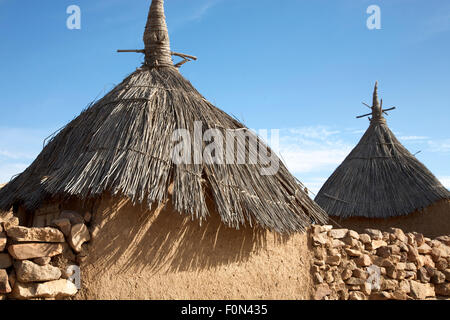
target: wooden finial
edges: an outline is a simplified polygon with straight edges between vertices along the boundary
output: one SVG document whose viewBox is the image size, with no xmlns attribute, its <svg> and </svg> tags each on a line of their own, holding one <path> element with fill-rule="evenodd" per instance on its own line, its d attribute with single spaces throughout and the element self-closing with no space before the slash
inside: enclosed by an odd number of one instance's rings
<svg viewBox="0 0 450 320">
<path fill-rule="evenodd" d="M 378 107 L 380 103 L 378 97 L 378 81 L 376 81 L 375 84 L 373 96 L 373 103 L 372 107 Z"/>
<path fill-rule="evenodd" d="M 130 52 L 135 53 L 145 53 L 145 65 L 151 68 L 159 67 L 172 66 L 179 68 L 185 63 L 193 60 L 197 60 L 197 57 L 189 55 L 170 51 L 170 43 L 167 26 L 166 24 L 164 10 L 164 0 L 152 0 L 143 39 L 144 39 L 145 49 L 138 49 L 116 50 L 120 53 Z M 183 60 L 174 65 L 171 56 L 176 56 L 182 58 Z"/>
<path fill-rule="evenodd" d="M 372 114 L 372 120 L 376 121 L 378 120 L 382 120 L 383 118 L 383 114 L 382 109 L 378 96 L 378 81 L 376 81 L 373 95 Z"/>
<path fill-rule="evenodd" d="M 366 103 L 362 103 L 373 111 L 370 113 L 355 117 L 358 118 L 363 118 L 368 116 L 372 116 L 372 117 L 368 119 L 372 122 L 373 121 L 380 121 L 384 122 L 385 120 L 383 114 L 383 113 L 387 115 L 387 111 L 395 110 L 397 108 L 393 107 L 388 109 L 383 109 L 383 101 L 381 98 L 381 103 L 378 96 L 378 81 L 376 81 L 373 96 L 373 101 L 372 106 L 370 106 Z"/>
<path fill-rule="evenodd" d="M 170 42 L 164 11 L 164 0 L 152 0 L 143 39 L 145 46 L 144 52 L 145 52 L 145 64 L 150 67 L 173 66 L 173 63 L 171 55 Z"/>
</svg>

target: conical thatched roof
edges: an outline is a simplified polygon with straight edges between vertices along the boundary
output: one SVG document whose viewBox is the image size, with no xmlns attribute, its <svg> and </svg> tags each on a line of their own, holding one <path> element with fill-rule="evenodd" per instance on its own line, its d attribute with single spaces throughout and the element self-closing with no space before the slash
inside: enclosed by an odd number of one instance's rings
<svg viewBox="0 0 450 320">
<path fill-rule="evenodd" d="M 416 210 L 424 208 L 441 199 L 450 198 L 450 193 L 423 164 L 400 143 L 389 128 L 382 114 L 389 110 L 384 110 L 378 99 L 377 83 L 374 92 L 370 125 L 360 141 L 343 162 L 333 173 L 320 190 L 315 200 L 330 216 L 336 216 L 342 218 L 358 217 L 377 218 L 384 218 L 408 215 Z"/>
<path fill-rule="evenodd" d="M 107 192 L 113 195 L 129 197 L 135 204 L 143 204 L 149 208 L 171 198 L 175 209 L 202 221 L 215 209 L 225 224 L 237 228 L 242 225 L 256 225 L 280 232 L 291 232 L 305 229 L 312 221 L 324 222 L 327 216 L 320 207 L 308 197 L 301 184 L 292 176 L 281 162 L 279 170 L 274 175 L 264 175 L 261 161 L 243 164 L 220 164 L 212 163 L 176 164 L 171 160 L 175 143 L 172 136 L 175 129 L 185 129 L 192 138 L 196 137 L 195 122 L 201 121 L 200 137 L 208 129 L 216 129 L 223 134 L 228 129 L 249 133 L 245 126 L 212 105 L 182 76 L 172 61 L 169 41 L 162 0 L 153 0 L 144 36 L 145 50 L 145 63 L 99 101 L 84 111 L 49 142 L 31 166 L 0 191 L 0 208 L 7 209 L 14 205 L 21 205 L 30 210 L 37 208 L 46 198 L 75 196 L 81 199 L 96 198 Z M 216 208 L 207 208 L 206 197 L 212 198 Z M 250 156 L 254 150 L 246 148 Z M 193 155 L 198 148 L 194 146 Z"/>
</svg>

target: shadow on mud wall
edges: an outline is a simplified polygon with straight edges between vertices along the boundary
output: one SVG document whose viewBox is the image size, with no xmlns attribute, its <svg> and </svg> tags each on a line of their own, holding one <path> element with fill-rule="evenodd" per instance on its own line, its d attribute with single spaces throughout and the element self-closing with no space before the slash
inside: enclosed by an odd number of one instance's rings
<svg viewBox="0 0 450 320">
<path fill-rule="evenodd" d="M 114 200 L 110 198 L 103 201 L 95 214 L 94 223 L 100 227 L 100 231 L 94 242 L 90 244 L 88 257 L 85 266 L 90 265 L 99 271 L 114 266 L 120 272 L 140 272 L 144 270 L 153 272 L 198 271 L 232 263 L 247 261 L 251 255 L 257 253 L 267 247 L 267 241 L 272 241 L 276 243 L 284 243 L 290 238 L 287 236 L 273 236 L 268 240 L 266 231 L 256 228 L 243 228 L 239 230 L 232 229 L 224 225 L 221 221 L 218 213 L 212 212 L 210 217 L 200 226 L 198 221 L 192 221 L 190 216 L 181 215 L 174 211 L 170 201 L 165 205 L 151 211 L 146 211 L 137 206 L 132 206 L 128 200 Z"/>
</svg>

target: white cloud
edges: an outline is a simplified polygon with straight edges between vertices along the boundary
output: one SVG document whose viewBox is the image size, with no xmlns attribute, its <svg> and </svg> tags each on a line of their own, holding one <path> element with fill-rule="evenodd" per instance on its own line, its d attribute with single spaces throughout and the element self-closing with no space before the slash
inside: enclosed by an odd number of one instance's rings
<svg viewBox="0 0 450 320">
<path fill-rule="evenodd" d="M 0 127 L 0 183 L 2 183 L 10 181 L 11 177 L 22 172 L 27 168 L 42 149 L 42 141 L 53 131 L 50 129 L 46 130 Z"/>
<path fill-rule="evenodd" d="M 18 152 L 11 152 L 7 150 L 4 150 L 0 149 L 0 159 L 3 157 L 9 159 L 17 160 L 20 159 L 32 159 L 33 157 L 32 155 L 24 153 Z"/>
<path fill-rule="evenodd" d="M 323 126 L 307 126 L 309 127 L 294 128 L 284 129 L 290 134 L 295 135 L 299 137 L 313 138 L 316 139 L 323 140 L 330 136 L 339 134 L 341 132 L 336 130 L 332 130 L 327 127 Z"/>
<path fill-rule="evenodd" d="M 401 140 L 408 141 L 421 141 L 429 139 L 428 137 L 424 136 L 399 136 L 400 141 Z"/>
<path fill-rule="evenodd" d="M 304 181 L 302 181 L 302 184 L 306 187 L 308 188 L 310 197 L 314 199 L 317 194 L 325 182 L 328 178 L 326 177 L 311 177 L 313 178 L 308 178 Z"/>
<path fill-rule="evenodd" d="M 328 149 L 318 149 L 304 148 L 301 146 L 288 145 L 280 147 L 280 153 L 288 168 L 292 173 L 297 174 L 308 173 L 314 171 L 320 171 L 325 168 L 331 167 L 335 167 L 343 161 L 351 149 L 350 148 L 344 149 L 340 148 Z"/>
<path fill-rule="evenodd" d="M 352 147 L 349 143 L 343 141 L 340 137 L 340 131 L 335 130 L 322 126 L 313 126 L 309 127 L 282 129 L 280 132 L 280 141 L 279 152 L 280 156 L 290 171 L 295 174 L 301 174 L 313 172 L 319 172 L 325 169 L 333 169 L 339 165 L 351 151 Z"/>
<path fill-rule="evenodd" d="M 279 156 L 290 172 L 298 178 L 304 186 L 308 188 L 313 199 L 323 184 L 337 167 L 341 163 L 354 147 L 354 142 L 350 142 L 355 138 L 353 134 L 354 129 L 346 129 L 341 131 L 325 126 L 318 125 L 313 126 L 279 129 L 279 146 L 273 145 L 272 139 L 265 139 L 273 149 Z M 258 132 L 257 129 L 252 131 Z"/>
<path fill-rule="evenodd" d="M 441 183 L 448 189 L 450 189 L 450 176 L 443 176 L 438 178 Z"/>
<path fill-rule="evenodd" d="M 8 163 L 4 164 L 0 164 L 0 184 L 9 182 L 13 176 L 14 176 L 22 172 L 27 168 L 29 164 L 23 163 Z"/>
<path fill-rule="evenodd" d="M 223 1 L 224 0 L 206 0 L 206 2 L 201 6 L 190 16 L 189 16 L 188 20 L 198 20 L 200 19 L 207 14 L 208 11 L 219 3 Z"/>
<path fill-rule="evenodd" d="M 447 140 L 437 140 L 431 141 L 433 140 L 428 141 L 428 144 L 430 148 L 430 151 L 435 152 L 441 152 L 445 153 L 450 152 L 450 139 L 445 139 Z"/>
<path fill-rule="evenodd" d="M 450 139 L 433 139 L 427 136 L 418 136 L 398 135 L 399 140 L 405 144 L 414 145 L 420 144 L 424 151 L 438 153 L 446 153 L 450 152 Z"/>
</svg>

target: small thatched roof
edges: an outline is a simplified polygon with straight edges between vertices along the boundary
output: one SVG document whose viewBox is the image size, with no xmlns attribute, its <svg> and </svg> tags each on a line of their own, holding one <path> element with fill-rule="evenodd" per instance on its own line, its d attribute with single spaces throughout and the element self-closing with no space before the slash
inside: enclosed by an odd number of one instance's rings
<svg viewBox="0 0 450 320">
<path fill-rule="evenodd" d="M 172 160 L 172 151 L 176 143 L 171 140 L 175 129 L 186 129 L 192 138 L 197 135 L 194 122 L 200 121 L 202 125 L 200 135 L 209 129 L 216 129 L 223 133 L 229 128 L 247 133 L 245 126 L 208 102 L 177 69 L 182 63 L 173 66 L 172 55 L 178 55 L 186 59 L 195 57 L 171 53 L 164 13 L 163 0 L 153 0 L 144 35 L 145 50 L 135 50 L 146 54 L 143 66 L 129 76 L 104 97 L 83 112 L 56 135 L 47 145 L 31 166 L 0 191 L 0 208 L 7 209 L 14 205 L 22 205 L 29 210 L 37 209 L 43 200 L 55 197 L 66 197 L 75 196 L 81 199 L 96 198 L 107 192 L 113 195 L 129 197 L 135 204 L 143 204 L 149 208 L 164 202 L 171 197 L 175 208 L 178 212 L 192 215 L 193 219 L 204 220 L 212 210 L 216 210 L 225 224 L 237 228 L 242 225 L 256 225 L 280 232 L 291 232 L 305 229 L 312 221 L 326 222 L 326 214 L 306 193 L 303 186 L 292 176 L 281 162 L 278 172 L 273 175 L 264 175 L 261 169 L 265 166 L 259 161 L 253 164 L 188 164 L 175 164 Z M 207 208 L 206 197 L 212 198 L 216 208 Z M 255 152 L 247 149 L 247 153 Z"/>
<path fill-rule="evenodd" d="M 388 127 L 383 114 L 390 109 L 384 110 L 378 98 L 377 83 L 374 92 L 370 125 L 360 141 L 343 162 L 333 173 L 320 190 L 315 200 L 329 215 L 344 218 L 354 217 L 383 218 L 408 215 L 416 210 L 424 208 L 441 199 L 450 199 L 450 193 L 423 164 L 400 143 Z"/>
</svg>

